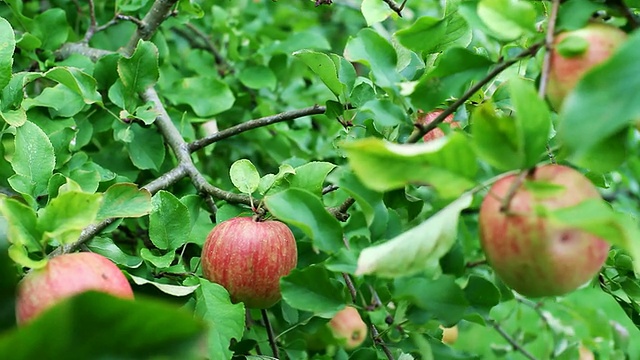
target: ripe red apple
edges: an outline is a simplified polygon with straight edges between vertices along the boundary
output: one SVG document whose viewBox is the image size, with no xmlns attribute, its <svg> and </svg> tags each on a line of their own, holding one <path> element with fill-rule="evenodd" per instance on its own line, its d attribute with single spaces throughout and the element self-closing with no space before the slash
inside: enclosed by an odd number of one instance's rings
<svg viewBox="0 0 640 360">
<path fill-rule="evenodd" d="M 496 181 L 481 204 L 479 219 L 480 239 L 488 261 L 504 283 L 523 295 L 532 297 L 553 296 L 561 295 L 572 291 L 584 284 L 598 272 L 605 261 L 610 247 L 609 243 L 593 235 L 578 229 L 564 227 L 538 215 L 537 211 L 541 207 L 549 210 L 560 209 L 576 205 L 587 199 L 601 198 L 594 185 L 582 174 L 571 168 L 559 165 L 545 165 L 535 169 L 517 189 L 510 202 L 508 212 L 501 211 L 501 204 L 518 175 L 508 175 Z M 546 188 L 533 193 L 531 182 L 538 182 L 538 187 Z M 555 184 L 558 188 L 552 189 Z"/>
<path fill-rule="evenodd" d="M 427 125 L 437 118 L 444 110 L 435 110 L 425 114 L 420 110 L 418 113 L 418 122 L 423 125 Z M 426 142 L 445 136 L 445 134 L 440 128 L 436 128 L 431 131 L 423 136 L 423 140 Z M 453 114 L 450 114 L 445 118 L 444 123 L 448 123 L 451 128 L 458 128 L 460 127 L 459 123 L 453 120 Z"/>
<path fill-rule="evenodd" d="M 99 291 L 123 298 L 133 298 L 133 291 L 127 279 L 116 265 L 110 260 L 98 254 L 86 252 L 60 255 L 50 259 L 44 268 L 34 270 L 27 274 L 18 285 L 16 308 L 17 323 L 22 324 L 34 318 L 50 307 L 67 298 L 89 290 Z"/>
<path fill-rule="evenodd" d="M 565 98 L 574 88 L 580 79 L 592 68 L 608 59 L 612 54 L 627 38 L 627 34 L 615 26 L 599 23 L 591 23 L 581 29 L 560 33 L 555 39 L 550 60 L 550 69 L 548 81 L 547 94 L 550 103 L 556 110 L 560 109 Z M 573 44 L 563 51 L 558 50 L 564 44 Z M 570 51 L 572 47 L 577 47 L 576 51 Z"/>
<path fill-rule="evenodd" d="M 329 325 L 335 338 L 342 343 L 345 349 L 350 350 L 354 349 L 361 345 L 366 338 L 368 331 L 367 325 L 363 321 L 358 312 L 354 307 L 348 306 L 347 307 L 335 314 L 333 318 L 330 320 Z"/>
<path fill-rule="evenodd" d="M 297 250 L 294 236 L 290 229 L 282 222 L 271 220 L 257 221 L 250 217 L 236 217 L 223 222 L 215 226 L 208 236 L 203 247 L 202 256 L 202 264 L 204 277 L 211 281 L 219 284 L 226 288 L 234 302 L 244 302 L 247 307 L 254 308 L 269 308 L 281 299 L 280 278 L 289 274 L 297 265 Z"/>
</svg>

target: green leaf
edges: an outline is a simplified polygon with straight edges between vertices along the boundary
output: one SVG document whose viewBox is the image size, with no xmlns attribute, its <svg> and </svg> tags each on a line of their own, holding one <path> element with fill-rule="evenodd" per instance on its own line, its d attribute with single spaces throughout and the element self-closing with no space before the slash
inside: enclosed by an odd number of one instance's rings
<svg viewBox="0 0 640 360">
<path fill-rule="evenodd" d="M 605 153 L 607 147 L 604 143 L 626 128 L 640 117 L 640 105 L 635 94 L 636 90 L 640 85 L 640 74 L 637 70 L 637 65 L 640 61 L 640 32 L 634 32 L 618 49 L 609 60 L 595 67 L 584 75 L 575 88 L 566 98 L 561 111 L 557 129 L 559 142 L 564 145 L 573 157 L 580 159 L 597 152 L 592 150 L 598 145 Z"/>
<path fill-rule="evenodd" d="M 480 18 L 484 21 L 485 25 L 496 33 L 501 40 L 510 41 L 518 39 L 525 35 L 529 35 L 536 32 L 535 24 L 537 15 L 535 7 L 530 2 L 519 0 L 481 0 L 478 5 L 477 11 Z"/>
<path fill-rule="evenodd" d="M 267 88 L 271 90 L 275 89 L 277 83 L 277 79 L 273 71 L 269 68 L 265 66 L 251 66 L 243 69 L 238 76 L 238 78 L 242 84 L 249 88 L 254 89 L 260 89 Z"/>
<path fill-rule="evenodd" d="M 342 94 L 344 87 L 338 78 L 338 74 L 336 66 L 330 57 L 324 53 L 308 50 L 302 50 L 294 53 L 293 55 L 303 61 L 323 82 L 337 97 Z"/>
<path fill-rule="evenodd" d="M 373 30 L 368 28 L 364 28 L 357 33 L 356 37 L 349 38 L 344 52 L 344 56 L 348 61 L 362 63 L 370 68 L 377 84 L 382 87 L 388 88 L 396 85 L 401 79 L 396 70 L 397 60 L 397 54 L 394 48 L 388 41 Z"/>
<path fill-rule="evenodd" d="M 117 70 L 122 83 L 126 88 L 138 93 L 143 91 L 157 82 L 159 76 L 158 61 L 158 48 L 151 42 L 140 40 L 134 52 L 130 58 L 123 57 L 118 60 Z"/>
<path fill-rule="evenodd" d="M 108 258 L 117 264 L 120 265 L 131 268 L 138 268 L 142 263 L 142 259 L 139 257 L 127 254 L 116 245 L 112 239 L 105 237 L 96 236 L 85 245 L 92 251 Z"/>
<path fill-rule="evenodd" d="M 447 20 L 428 16 L 421 16 L 415 23 L 396 32 L 396 35 L 400 43 L 411 50 L 418 52 L 430 53 L 438 47 L 441 43 L 443 38 L 447 32 Z"/>
<path fill-rule="evenodd" d="M 84 109 L 86 104 L 83 98 L 71 89 L 61 84 L 59 84 L 53 87 L 47 87 L 37 96 L 33 98 L 26 98 L 22 103 L 23 109 L 28 110 L 37 107 L 44 107 L 48 108 L 52 115 L 56 117 L 71 117 L 76 115 Z"/>
<path fill-rule="evenodd" d="M 109 218 L 113 218 L 140 217 L 148 214 L 152 210 L 151 195 L 147 189 L 138 189 L 137 185 L 130 183 L 119 183 L 111 186 L 105 191 L 103 199 L 102 205 L 97 216 L 97 220 L 103 220 Z"/>
<path fill-rule="evenodd" d="M 149 262 L 156 269 L 164 269 L 170 267 L 176 257 L 175 250 L 170 250 L 164 254 L 160 254 L 160 251 L 155 249 L 151 250 L 147 248 L 141 248 L 140 251 L 140 257 L 145 260 Z"/>
<path fill-rule="evenodd" d="M 102 98 L 97 89 L 97 82 L 93 77 L 83 72 L 79 69 L 70 67 L 56 67 L 44 73 L 44 77 L 55 81 L 65 86 L 77 94 L 81 96 L 86 104 L 90 104 L 95 103 L 102 104 Z"/>
<path fill-rule="evenodd" d="M 12 166 L 16 174 L 22 176 L 33 184 L 35 190 L 30 194 L 36 196 L 41 194 L 46 190 L 49 179 L 52 175 L 56 160 L 53 146 L 44 131 L 32 122 L 27 121 L 21 126 L 16 129 L 15 144 L 15 152 L 11 160 Z"/>
<path fill-rule="evenodd" d="M 440 57 L 437 65 L 433 70 L 421 77 L 410 96 L 413 105 L 426 111 L 433 109 L 440 105 L 449 98 L 456 98 L 463 94 L 469 87 L 471 83 L 485 77 L 490 67 L 493 63 L 491 60 L 472 51 L 464 48 L 457 47 L 453 47 L 446 50 Z"/>
<path fill-rule="evenodd" d="M 275 194 L 266 196 L 264 201 L 270 213 L 280 220 L 288 224 L 298 227 L 308 236 L 313 240 L 313 244 L 320 250 L 330 253 L 336 252 L 343 246 L 342 237 L 342 230 L 340 224 L 324 207 L 320 198 L 308 191 L 302 189 L 292 188 Z"/>
<path fill-rule="evenodd" d="M 235 101 L 235 96 L 227 84 L 215 78 L 198 76 L 198 77 L 185 78 L 174 85 L 170 91 L 164 94 L 172 103 L 189 105 L 198 117 L 206 118 L 223 112 L 230 109 L 233 105 Z"/>
<path fill-rule="evenodd" d="M 30 257 L 28 252 L 26 248 L 22 246 L 13 244 L 9 246 L 8 251 L 9 258 L 16 264 L 22 267 L 33 269 L 40 269 L 46 266 L 48 262 L 48 258 L 44 258 L 39 260 L 35 260 Z"/>
<path fill-rule="evenodd" d="M 245 309 L 243 303 L 232 304 L 228 293 L 223 287 L 219 285 L 200 278 L 200 286 L 196 291 L 196 299 L 195 314 L 206 322 L 208 326 L 207 345 L 208 354 L 210 359 L 231 359 L 233 352 L 229 349 L 229 345 L 232 339 L 239 341 L 242 339 L 245 325 Z"/>
<path fill-rule="evenodd" d="M 299 188 L 307 190 L 317 196 L 321 196 L 324 183 L 327 176 L 337 166 L 328 162 L 312 161 L 295 168 L 295 175 L 290 178 L 290 186 L 294 188 Z"/>
<path fill-rule="evenodd" d="M 372 189 L 381 192 L 401 188 L 409 184 L 428 184 L 436 188 L 443 197 L 457 197 L 464 191 L 476 185 L 473 180 L 477 171 L 477 163 L 468 141 L 464 135 L 456 132 L 449 136 L 425 143 L 400 145 L 373 138 L 368 138 L 341 144 L 347 154 L 350 166 L 363 184 Z"/>
<path fill-rule="evenodd" d="M 521 145 L 521 151 L 523 160 L 522 166 L 526 168 L 531 167 L 538 163 L 543 153 L 546 153 L 546 147 L 551 129 L 551 114 L 546 102 L 538 96 L 536 89 L 533 82 L 519 78 L 514 78 L 509 81 L 509 88 L 512 103 L 516 111 L 516 123 L 518 139 Z"/>
<path fill-rule="evenodd" d="M 30 25 L 30 32 L 42 41 L 41 48 L 45 50 L 56 50 L 67 40 L 69 33 L 69 26 L 66 17 L 66 12 L 60 8 L 51 8 L 34 17 L 33 21 Z"/>
<path fill-rule="evenodd" d="M 397 279 L 394 283 L 394 298 L 407 300 L 423 310 L 427 310 L 429 314 L 447 324 L 456 324 L 462 317 L 469 305 L 461 288 L 457 285 L 454 276 L 444 275 L 435 280 L 422 277 L 404 278 Z"/>
<path fill-rule="evenodd" d="M 280 164 L 278 174 L 267 174 L 261 178 L 258 190 L 263 195 L 269 192 L 272 193 L 283 190 L 287 188 L 287 179 L 296 173 L 295 169 L 291 165 L 287 164 Z"/>
<path fill-rule="evenodd" d="M 27 117 L 26 112 L 23 108 L 20 108 L 16 110 L 8 110 L 0 113 L 0 117 L 8 124 L 12 126 L 19 127 L 23 125 L 27 121 Z"/>
<path fill-rule="evenodd" d="M 394 127 L 408 122 L 405 111 L 398 105 L 387 99 L 372 99 L 360 107 L 359 110 L 364 113 L 371 114 L 371 116 L 377 129 L 382 131 L 386 127 Z"/>
<path fill-rule="evenodd" d="M 130 133 L 133 137 L 130 142 L 127 142 L 126 145 L 130 158 L 133 164 L 140 169 L 150 169 L 159 170 L 165 158 L 166 151 L 163 137 L 158 132 L 153 129 L 143 127 L 136 123 L 134 123 L 129 126 Z"/>
<path fill-rule="evenodd" d="M 361 12 L 364 17 L 366 21 L 368 26 L 381 22 L 385 20 L 395 12 L 385 3 L 380 1 L 374 0 L 363 0 L 360 6 L 361 8 Z"/>
<path fill-rule="evenodd" d="M 13 74 L 9 83 L 4 88 L 2 91 L 2 100 L 0 103 L 0 107 L 3 111 L 10 110 L 17 110 L 24 99 L 24 88 L 27 84 L 36 79 L 41 78 L 42 74 L 31 72 L 18 72 Z"/>
<path fill-rule="evenodd" d="M 152 197 L 152 202 L 153 208 L 149 217 L 149 235 L 150 239 L 157 248 L 164 250 L 174 250 L 188 241 L 191 225 L 188 209 L 179 199 L 169 192 L 161 190 Z"/>
<path fill-rule="evenodd" d="M 194 358 L 197 354 L 199 341 L 205 329 L 202 323 L 193 318 L 191 314 L 165 302 L 139 297 L 134 301 L 119 298 L 97 292 L 87 292 L 68 299 L 58 304 L 25 326 L 5 334 L 0 339 L 0 358 L 19 360 L 57 358 L 70 360 L 96 358 L 97 354 L 102 358 L 124 359 L 157 357 L 178 358 Z"/>
<path fill-rule="evenodd" d="M 378 276 L 391 278 L 408 275 L 426 271 L 432 273 L 437 269 L 440 260 L 453 246 L 457 237 L 458 221 L 461 211 L 471 205 L 472 195 L 467 193 L 419 225 L 386 242 L 366 248 L 359 255 L 356 275 L 374 274 Z"/>
<path fill-rule="evenodd" d="M 38 229 L 43 232 L 45 241 L 48 239 L 55 239 L 64 244 L 68 244 L 76 241 L 84 228 L 94 222 L 102 201 L 102 194 L 92 194 L 76 191 L 62 192 L 48 204 L 39 214 L 37 225 Z"/>
<path fill-rule="evenodd" d="M 280 280 L 280 284 L 283 298 L 287 304 L 296 309 L 311 312 L 318 316 L 329 318 L 344 307 L 346 302 L 344 285 L 332 278 L 332 274 L 323 267 L 319 265 L 312 265 L 302 269 L 294 269 L 291 273 Z"/>
<path fill-rule="evenodd" d="M 515 117 L 497 115 L 491 103 L 486 103 L 476 108 L 472 118 L 473 125 L 472 130 L 476 151 L 488 162 L 493 166 L 502 170 L 524 169 L 532 167 L 539 162 L 542 156 L 546 151 L 546 146 L 551 129 L 551 115 L 547 105 L 538 95 L 533 84 L 526 80 L 519 78 L 513 78 L 509 82 L 512 103 L 516 111 Z"/>
<path fill-rule="evenodd" d="M 24 246 L 34 251 L 40 249 L 40 240 L 43 234 L 36 229 L 37 217 L 36 212 L 30 207 L 16 200 L 0 195 L 0 213 L 6 220 L 6 224 L 8 228 L 6 235 L 9 242 L 16 245 Z"/>
<path fill-rule="evenodd" d="M 233 163 L 230 168 L 230 175 L 231 181 L 240 192 L 247 194 L 251 194 L 258 189 L 260 182 L 260 176 L 256 168 L 250 160 L 244 159 L 240 159 Z"/>
<path fill-rule="evenodd" d="M 13 57 L 16 43 L 13 29 L 12 28 L 8 21 L 1 17 L 0 18 L 0 90 L 2 90 L 10 81 L 12 75 Z"/>
<path fill-rule="evenodd" d="M 355 199 L 365 218 L 366 222 L 370 229 L 372 238 L 376 239 L 384 234 L 387 229 L 389 217 L 389 210 L 384 201 L 383 194 L 372 190 L 367 187 L 351 172 L 344 172 L 341 177 L 338 184 L 341 190 L 346 191 L 349 195 Z"/>
<path fill-rule="evenodd" d="M 475 275 L 469 277 L 466 287 L 463 289 L 466 297 L 470 304 L 475 310 L 480 312 L 483 316 L 488 317 L 491 308 L 500 303 L 500 293 L 497 287 L 490 281 L 482 277 Z"/>
</svg>

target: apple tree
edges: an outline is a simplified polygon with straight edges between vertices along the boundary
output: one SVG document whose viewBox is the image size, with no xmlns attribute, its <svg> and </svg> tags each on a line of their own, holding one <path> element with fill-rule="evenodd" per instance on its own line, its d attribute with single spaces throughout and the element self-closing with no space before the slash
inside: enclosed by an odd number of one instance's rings
<svg viewBox="0 0 640 360">
<path fill-rule="evenodd" d="M 0 359 L 66 358 L 303 359 L 409 360 L 416 359 L 640 359 L 640 30 L 640 2 L 633 0 L 485 0 L 437 1 L 395 0 L 235 1 L 183 0 L 47 1 L 2 0 L 0 12 Z"/>
</svg>

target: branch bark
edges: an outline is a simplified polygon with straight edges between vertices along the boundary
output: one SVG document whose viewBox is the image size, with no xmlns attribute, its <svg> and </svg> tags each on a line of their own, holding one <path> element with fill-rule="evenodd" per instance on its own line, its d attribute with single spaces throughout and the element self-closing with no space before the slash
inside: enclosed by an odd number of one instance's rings
<svg viewBox="0 0 640 360">
<path fill-rule="evenodd" d="M 408 143 L 415 143 L 421 139 L 426 134 L 434 129 L 445 120 L 445 118 L 456 111 L 456 109 L 462 105 L 478 91 L 500 73 L 519 61 L 525 58 L 535 55 L 539 49 L 543 46 L 543 43 L 536 43 L 513 58 L 500 63 L 482 79 L 468 90 L 457 100 L 440 114 L 431 122 L 425 126 L 417 124 L 417 128 L 406 141 Z"/>
</svg>

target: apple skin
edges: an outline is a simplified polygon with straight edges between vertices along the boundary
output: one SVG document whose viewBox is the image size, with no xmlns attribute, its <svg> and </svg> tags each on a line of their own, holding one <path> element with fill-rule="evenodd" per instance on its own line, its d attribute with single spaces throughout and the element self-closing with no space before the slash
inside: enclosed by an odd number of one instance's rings
<svg viewBox="0 0 640 360">
<path fill-rule="evenodd" d="M 547 96 L 552 107 L 557 111 L 559 111 L 567 95 L 573 90 L 580 79 L 590 70 L 595 66 L 607 60 L 623 42 L 628 38 L 625 32 L 614 26 L 601 23 L 590 23 L 582 29 L 560 33 L 555 39 L 550 59 L 550 69 L 547 90 Z M 581 38 L 587 41 L 589 45 L 583 53 L 576 56 L 564 57 L 555 48 L 565 39 L 573 36 Z"/>
<path fill-rule="evenodd" d="M 607 258 L 610 247 L 609 243 L 593 235 L 578 229 L 562 227 L 536 215 L 535 208 L 541 206 L 549 210 L 559 209 L 576 205 L 587 199 L 601 198 L 594 185 L 578 171 L 562 165 L 547 165 L 535 168 L 526 180 L 539 181 L 564 186 L 564 190 L 556 191 L 544 197 L 536 197 L 521 184 L 511 200 L 508 213 L 500 211 L 501 200 L 508 192 L 517 175 L 508 175 L 495 182 L 481 204 L 479 219 L 480 240 L 488 261 L 500 278 L 510 287 L 522 295 L 532 297 L 557 296 L 573 291 L 585 283 L 598 273 Z"/>
<path fill-rule="evenodd" d="M 237 217 L 225 221 L 215 226 L 208 236 L 203 247 L 202 256 L 202 265 L 204 277 L 213 282 L 221 285 L 226 288 L 234 302 L 243 302 L 247 307 L 264 309 L 272 306 L 281 299 L 280 278 L 290 273 L 297 266 L 297 250 L 294 236 L 290 229 L 283 223 L 275 220 L 256 221 L 250 217 Z"/>
<path fill-rule="evenodd" d="M 441 326 L 439 327 L 443 330 L 442 341 L 444 343 L 450 345 L 454 344 L 457 340 L 459 335 L 459 331 L 457 325 L 453 325 L 455 326 L 445 328 L 445 327 Z"/>
<path fill-rule="evenodd" d="M 59 302 L 74 295 L 90 290 L 103 292 L 122 298 L 133 299 L 133 291 L 127 279 L 116 265 L 112 261 L 101 255 L 87 252 L 59 255 L 48 261 L 44 268 L 33 270 L 24 277 L 18 286 L 16 305 L 16 319 L 19 326 L 33 319 L 45 310 Z"/>
<path fill-rule="evenodd" d="M 418 122 L 423 125 L 427 125 L 437 118 L 444 110 L 435 110 L 425 114 L 425 113 L 420 110 L 418 113 Z M 446 136 L 442 129 L 438 128 L 435 128 L 423 136 L 423 141 L 425 142 L 437 139 Z M 452 129 L 455 128 L 459 128 L 460 124 L 454 120 L 453 114 L 450 114 L 445 118 L 444 123 L 448 123 Z"/>
<path fill-rule="evenodd" d="M 368 328 L 355 308 L 350 306 L 348 306 L 337 313 L 336 313 L 329 323 L 331 329 L 335 338 L 340 342 L 341 342 L 346 350 L 352 350 L 358 347 L 365 341 L 368 332 Z"/>
</svg>

